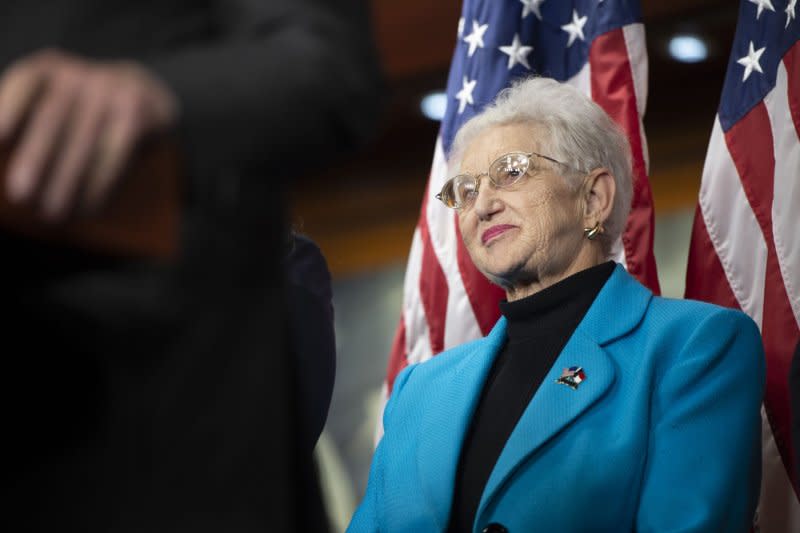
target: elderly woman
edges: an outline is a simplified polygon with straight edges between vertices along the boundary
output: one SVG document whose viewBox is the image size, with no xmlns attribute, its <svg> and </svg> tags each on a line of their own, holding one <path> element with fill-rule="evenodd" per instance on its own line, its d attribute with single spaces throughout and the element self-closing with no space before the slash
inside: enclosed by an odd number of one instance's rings
<svg viewBox="0 0 800 533">
<path fill-rule="evenodd" d="M 602 110 L 577 90 L 547 79 L 528 79 L 514 85 L 458 132 L 450 156 L 451 168 L 459 170 L 437 197 L 456 212 L 466 248 L 478 269 L 507 292 L 500 320 L 487 337 L 452 349 L 425 363 L 408 367 L 398 377 L 384 417 L 385 434 L 375 453 L 366 495 L 349 526 L 352 532 L 432 532 L 436 531 L 585 532 L 746 532 L 754 514 L 760 479 L 760 406 L 764 376 L 763 354 L 757 326 L 743 313 L 706 304 L 658 298 L 608 258 L 624 226 L 631 198 L 631 161 L 626 138 Z"/>
</svg>

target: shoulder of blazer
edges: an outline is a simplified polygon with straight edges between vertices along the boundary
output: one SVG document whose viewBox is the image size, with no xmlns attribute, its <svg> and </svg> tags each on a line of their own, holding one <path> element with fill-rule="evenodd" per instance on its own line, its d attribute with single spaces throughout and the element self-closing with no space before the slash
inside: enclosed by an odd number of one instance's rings
<svg viewBox="0 0 800 533">
<path fill-rule="evenodd" d="M 463 365 L 467 365 L 473 362 L 475 357 L 488 357 L 501 347 L 506 337 L 506 319 L 501 316 L 489 334 L 483 337 L 446 350 L 426 361 L 412 365 L 414 369 L 414 380 L 423 379 L 432 379 L 442 374 L 456 370 Z"/>
<path fill-rule="evenodd" d="M 676 357 L 683 357 L 683 363 L 688 359 L 721 357 L 736 358 L 736 365 L 746 365 L 753 376 L 763 372 L 764 368 L 763 348 L 759 328 L 752 318 L 741 311 L 699 301 L 662 298 L 655 298 L 647 317 L 651 325 L 647 334 L 652 338 L 659 336 L 669 340 L 675 347 Z"/>
<path fill-rule="evenodd" d="M 735 321 L 741 321 L 752 322 L 752 319 L 745 313 L 737 309 L 732 309 L 715 304 L 696 300 L 686 299 L 679 299 L 657 296 L 653 300 L 652 304 L 654 312 L 659 313 L 668 313 L 675 316 L 679 316 L 695 321 L 712 315 L 719 314 L 726 315 L 731 319 Z"/>
<path fill-rule="evenodd" d="M 601 345 L 606 345 L 640 327 L 649 329 L 651 335 L 672 335 L 672 341 L 679 343 L 681 338 L 687 341 L 693 332 L 709 321 L 722 324 L 720 332 L 736 328 L 742 329 L 750 336 L 758 331 L 754 322 L 743 312 L 708 303 L 691 300 L 665 298 L 655 295 L 618 265 L 607 282 L 603 287 L 578 328 Z"/>
<path fill-rule="evenodd" d="M 448 383 L 459 373 L 466 370 L 475 371 L 480 367 L 488 366 L 489 361 L 500 348 L 505 339 L 506 333 L 506 318 L 501 317 L 488 335 L 447 350 L 423 362 L 411 364 L 400 372 L 394 382 L 384 414 L 384 423 L 386 423 L 390 412 L 397 410 L 399 405 L 404 405 L 398 409 L 404 412 L 410 406 L 409 401 L 413 404 L 421 405 L 415 398 L 420 392 L 424 393 L 434 387 L 438 380 L 443 379 Z M 410 390 L 410 394 L 403 394 L 404 390 Z"/>
<path fill-rule="evenodd" d="M 751 317 L 739 310 L 699 301 L 658 297 L 654 297 L 648 313 L 648 320 L 653 323 L 653 328 L 668 330 L 676 342 L 683 338 L 686 342 L 698 335 L 712 335 L 720 339 L 727 336 L 746 336 L 760 338 L 758 327 Z"/>
</svg>

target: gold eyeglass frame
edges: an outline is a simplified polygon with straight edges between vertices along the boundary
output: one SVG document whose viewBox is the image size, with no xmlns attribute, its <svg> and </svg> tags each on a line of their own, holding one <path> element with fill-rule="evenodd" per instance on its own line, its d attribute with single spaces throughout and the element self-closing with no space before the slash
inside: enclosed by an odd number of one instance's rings
<svg viewBox="0 0 800 533">
<path fill-rule="evenodd" d="M 503 159 L 515 155 L 523 155 L 528 159 L 528 163 L 518 177 L 510 183 L 503 185 L 498 184 L 488 171 L 475 175 L 465 173 L 459 174 L 448 179 L 444 184 L 440 192 L 435 195 L 435 198 L 443 203 L 447 208 L 457 210 L 463 209 L 465 205 L 449 205 L 445 197 L 445 191 L 457 178 L 466 177 L 475 181 L 475 191 L 479 190 L 482 176 L 487 176 L 495 187 L 501 189 L 509 187 L 517 183 L 523 176 L 527 175 L 531 167 L 530 158 L 535 156 L 560 165 L 571 170 L 575 170 L 569 165 L 563 162 L 548 156 L 534 152 L 530 152 L 512 151 L 500 156 L 489 165 L 490 170 L 499 162 Z"/>
</svg>

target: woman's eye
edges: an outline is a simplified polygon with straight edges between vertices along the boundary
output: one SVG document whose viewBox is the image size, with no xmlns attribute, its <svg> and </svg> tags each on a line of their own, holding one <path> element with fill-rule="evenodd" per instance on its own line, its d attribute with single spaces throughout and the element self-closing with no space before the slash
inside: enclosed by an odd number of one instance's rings
<svg viewBox="0 0 800 533">
<path fill-rule="evenodd" d="M 505 168 L 499 173 L 498 178 L 498 184 L 503 184 L 512 182 L 519 178 L 522 174 L 521 170 L 516 168 Z"/>
</svg>

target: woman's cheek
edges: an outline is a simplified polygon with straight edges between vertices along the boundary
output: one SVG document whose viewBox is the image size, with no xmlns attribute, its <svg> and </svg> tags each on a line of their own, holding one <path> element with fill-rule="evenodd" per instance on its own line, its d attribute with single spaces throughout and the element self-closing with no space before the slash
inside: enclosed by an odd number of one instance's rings
<svg viewBox="0 0 800 533">
<path fill-rule="evenodd" d="M 470 245 L 476 241 L 477 225 L 474 221 L 474 217 L 471 217 L 467 214 L 459 213 L 457 220 L 462 239 L 466 247 L 470 250 Z"/>
</svg>

